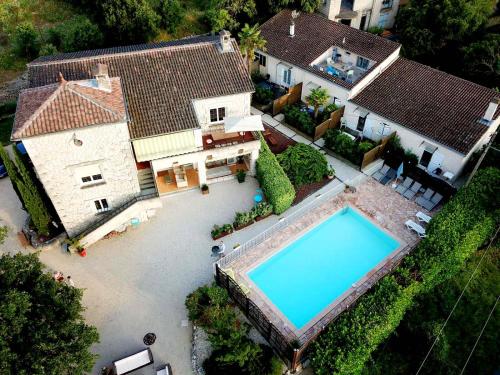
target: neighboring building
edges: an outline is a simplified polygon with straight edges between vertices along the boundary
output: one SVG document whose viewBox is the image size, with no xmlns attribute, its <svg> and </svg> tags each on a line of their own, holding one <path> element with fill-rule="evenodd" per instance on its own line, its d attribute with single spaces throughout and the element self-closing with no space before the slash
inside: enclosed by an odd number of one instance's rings
<svg viewBox="0 0 500 375">
<path fill-rule="evenodd" d="M 366 30 L 371 27 L 380 27 L 384 29 L 392 28 L 394 24 L 400 2 L 399 0 L 323 0 L 321 7 L 319 8 L 319 12 L 323 14 L 329 19 L 360 30 Z"/>
<path fill-rule="evenodd" d="M 260 72 L 269 75 L 270 81 L 286 87 L 302 83 L 302 101 L 314 87 L 327 88 L 332 102 L 345 107 L 343 122 L 353 133 L 376 141 L 396 130 L 404 147 L 415 153 L 419 159 L 419 166 L 434 175 L 452 180 L 457 178 L 472 154 L 486 143 L 499 126 L 500 121 L 499 94 L 495 91 L 415 62 L 399 57 L 400 45 L 388 40 L 329 20 L 317 14 L 300 14 L 291 29 L 292 18 L 290 11 L 282 11 L 262 25 L 262 36 L 267 40 L 266 51 L 257 51 Z"/>
<path fill-rule="evenodd" d="M 236 43 L 226 31 L 219 36 L 200 36 L 171 42 L 78 52 L 38 58 L 28 65 L 29 88 L 20 94 L 12 138 L 23 142 L 35 168 L 37 174 L 54 205 L 69 235 L 74 236 L 100 219 L 101 212 L 120 210 L 141 195 L 164 194 L 232 178 L 240 168 L 253 173 L 261 142 L 254 131 L 263 130 L 260 116 L 250 115 L 251 96 L 254 87 Z M 119 226 L 134 218 L 124 217 Z M 149 215 L 137 213 L 137 208 L 133 213 L 142 217 Z"/>
</svg>

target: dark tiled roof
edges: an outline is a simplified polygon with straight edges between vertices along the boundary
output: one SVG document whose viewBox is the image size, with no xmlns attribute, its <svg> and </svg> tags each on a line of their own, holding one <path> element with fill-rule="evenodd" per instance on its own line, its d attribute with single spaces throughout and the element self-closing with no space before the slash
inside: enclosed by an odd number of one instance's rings
<svg viewBox="0 0 500 375">
<path fill-rule="evenodd" d="M 218 46 L 219 36 L 202 36 L 173 42 L 125 47 L 60 55 L 49 59 L 41 58 L 28 65 L 28 75 L 30 88 L 55 83 L 60 71 L 67 80 L 78 80 L 91 78 L 91 70 L 98 63 L 107 64 L 110 77 L 120 77 L 122 82 L 130 118 L 129 129 L 132 138 L 140 138 L 197 128 L 199 127 L 192 104 L 193 99 L 222 96 L 254 91 L 254 87 L 247 70 L 245 62 L 235 41 L 232 41 L 233 52 L 221 53 Z"/>
<path fill-rule="evenodd" d="M 478 122 L 483 116 L 489 104 L 495 98 L 499 98 L 500 94 L 490 89 L 418 63 L 403 58 L 399 58 L 388 67 L 383 73 L 350 101 L 373 112 L 464 154 L 468 153 L 487 130 L 487 126 Z M 495 116 L 500 115 L 500 107 Z"/>
<path fill-rule="evenodd" d="M 377 62 L 376 66 L 399 48 L 399 44 L 366 32 L 355 29 L 337 22 L 331 21 L 318 14 L 301 13 L 295 21 L 295 37 L 289 37 L 289 30 L 292 18 L 290 10 L 283 10 L 261 26 L 261 34 L 266 41 L 266 53 L 304 69 L 347 88 L 353 87 L 356 83 L 349 83 L 338 78 L 333 77 L 310 66 L 313 61 L 334 45 Z"/>
<path fill-rule="evenodd" d="M 84 127 L 86 126 L 122 122 L 126 120 L 126 114 L 121 85 L 119 78 L 110 79 L 111 91 L 104 91 L 87 85 L 93 81 L 64 82 L 23 90 L 20 94 L 18 102 L 12 135 L 13 139 L 17 139 L 49 133 Z"/>
</svg>

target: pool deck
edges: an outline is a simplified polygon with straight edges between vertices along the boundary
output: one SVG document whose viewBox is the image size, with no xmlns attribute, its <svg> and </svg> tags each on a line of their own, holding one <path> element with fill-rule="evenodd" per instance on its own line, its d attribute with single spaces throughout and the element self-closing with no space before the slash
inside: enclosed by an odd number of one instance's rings
<svg viewBox="0 0 500 375">
<path fill-rule="evenodd" d="M 249 298 L 263 311 L 266 316 L 280 331 L 284 335 L 291 340 L 301 339 L 306 340 L 315 335 L 326 325 L 375 284 L 383 276 L 391 271 L 396 264 L 418 243 L 419 239 L 414 232 L 410 232 L 404 225 L 405 221 L 409 219 L 416 221 L 415 215 L 419 210 L 431 216 L 430 213 L 395 192 L 391 186 L 384 186 L 369 177 L 355 192 L 343 192 L 308 212 L 283 229 L 273 234 L 270 238 L 256 246 L 228 264 L 224 268 L 231 268 L 234 272 L 237 281 L 250 287 Z M 247 276 L 247 272 L 266 261 L 270 257 L 284 248 L 313 227 L 326 219 L 346 205 L 353 207 L 363 214 L 366 218 L 400 242 L 401 246 L 387 257 L 342 295 L 329 305 L 301 329 L 297 329 L 256 286 Z M 289 277 L 300 277 L 300 270 L 295 270 Z"/>
</svg>

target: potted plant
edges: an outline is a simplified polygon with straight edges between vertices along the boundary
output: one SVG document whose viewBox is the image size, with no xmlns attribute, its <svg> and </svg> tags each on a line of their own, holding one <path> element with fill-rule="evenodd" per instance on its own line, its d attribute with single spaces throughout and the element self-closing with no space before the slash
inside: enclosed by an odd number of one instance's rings
<svg viewBox="0 0 500 375">
<path fill-rule="evenodd" d="M 214 225 L 213 230 L 212 228 L 211 235 L 213 240 L 216 240 L 225 236 L 233 232 L 233 228 L 231 224 L 223 224 L 222 226 L 216 225 Z"/>
<path fill-rule="evenodd" d="M 202 184 L 201 186 L 201 190 L 203 195 L 209 194 L 209 188 L 207 184 Z"/>
<path fill-rule="evenodd" d="M 267 202 L 260 202 L 251 210 L 254 211 L 255 219 L 257 221 L 259 221 L 271 215 L 273 211 L 273 209 L 272 205 Z"/>
<path fill-rule="evenodd" d="M 331 180 L 334 178 L 335 174 L 335 172 L 333 168 L 331 166 L 329 169 L 328 167 L 327 174 L 327 178 Z"/>
<path fill-rule="evenodd" d="M 255 212 L 252 210 L 248 212 L 237 212 L 235 218 L 233 225 L 236 231 L 244 228 L 252 224 L 255 217 Z"/>
<path fill-rule="evenodd" d="M 244 170 L 240 169 L 238 169 L 236 175 L 237 179 L 239 183 L 243 183 L 245 180 L 246 176 L 246 172 Z"/>
<path fill-rule="evenodd" d="M 77 237 L 73 238 L 69 238 L 65 240 L 64 241 L 65 245 L 66 243 L 68 247 L 67 249 L 69 253 L 74 252 L 78 252 L 80 256 L 84 257 L 87 255 L 86 250 L 82 244 L 80 243 L 81 237 Z"/>
</svg>

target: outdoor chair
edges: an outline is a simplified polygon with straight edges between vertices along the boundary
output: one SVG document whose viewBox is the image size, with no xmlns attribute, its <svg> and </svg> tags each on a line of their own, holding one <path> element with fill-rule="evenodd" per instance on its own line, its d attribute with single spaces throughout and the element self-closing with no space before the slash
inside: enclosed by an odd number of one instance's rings
<svg viewBox="0 0 500 375">
<path fill-rule="evenodd" d="M 409 177 L 406 177 L 402 184 L 398 185 L 395 190 L 397 192 L 402 195 L 410 187 L 413 182 L 413 179 Z"/>
<path fill-rule="evenodd" d="M 428 224 L 430 222 L 431 218 L 431 217 L 427 215 L 420 211 L 416 213 L 416 216 L 419 222 Z"/>
<path fill-rule="evenodd" d="M 436 207 L 439 204 L 443 197 L 441 194 L 437 193 L 431 198 L 431 200 L 425 203 L 424 203 L 423 207 L 430 211 Z"/>
<path fill-rule="evenodd" d="M 425 238 L 426 236 L 425 229 L 420 225 L 411 220 L 407 220 L 404 225 L 408 228 L 407 229 L 415 231 L 420 238 Z"/>
<path fill-rule="evenodd" d="M 422 186 L 417 180 L 403 195 L 406 198 L 410 200 L 412 200 L 415 196 Z"/>
<path fill-rule="evenodd" d="M 388 183 L 396 178 L 397 173 L 395 169 L 390 168 L 386 175 L 380 180 L 380 183 L 384 185 L 387 185 Z"/>
<path fill-rule="evenodd" d="M 386 174 L 389 170 L 391 168 L 387 165 L 383 165 L 383 167 L 379 170 L 375 172 L 372 176 L 372 177 L 378 181 L 380 181 Z"/>
<path fill-rule="evenodd" d="M 423 207 L 425 207 L 425 205 L 429 203 L 431 198 L 434 193 L 434 192 L 432 189 L 428 188 L 427 189 L 422 196 L 416 198 L 415 202 L 419 205 Z"/>
</svg>

